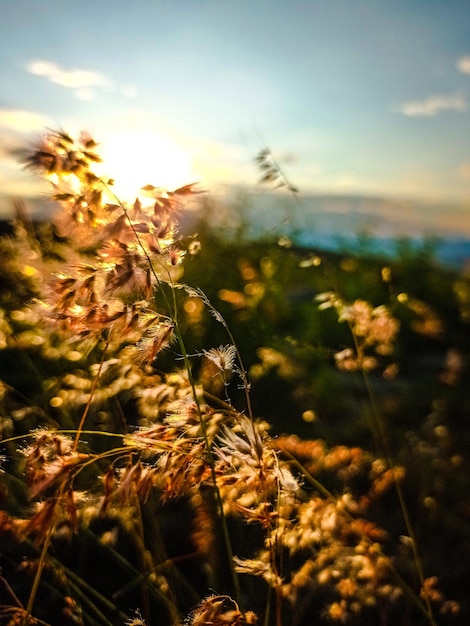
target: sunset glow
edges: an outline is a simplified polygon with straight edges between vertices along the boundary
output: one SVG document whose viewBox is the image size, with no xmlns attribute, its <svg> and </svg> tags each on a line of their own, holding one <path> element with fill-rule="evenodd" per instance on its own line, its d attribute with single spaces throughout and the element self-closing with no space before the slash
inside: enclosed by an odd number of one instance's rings
<svg viewBox="0 0 470 626">
<path fill-rule="evenodd" d="M 138 0 L 130 7 L 119 2 L 112 12 L 99 3 L 92 3 L 92 20 L 81 4 L 48 0 L 49 11 L 41 10 L 37 0 L 5 3 L 3 22 L 9 25 L 0 41 L 5 61 L 0 68 L 0 85 L 8 96 L 0 107 L 0 218 L 11 215 L 11 197 L 28 197 L 30 206 L 40 207 L 44 191 L 31 172 L 24 173 L 18 160 L 22 150 L 47 128 L 63 128 L 71 132 L 89 131 L 98 142 L 107 167 L 99 172 L 119 183 L 118 195 L 133 200 L 143 184 L 172 189 L 196 181 L 207 193 L 229 194 L 236 190 L 257 191 L 258 173 L 253 161 L 262 147 L 269 147 L 287 176 L 305 197 L 338 196 L 349 198 L 348 211 L 354 212 L 354 197 L 413 203 L 425 232 L 447 229 L 450 210 L 457 214 L 452 227 L 457 236 L 467 227 L 470 197 L 470 155 L 468 137 L 470 109 L 470 12 L 466 2 L 399 0 L 392 3 L 363 0 L 356 2 L 273 2 L 268 13 L 263 3 L 238 3 L 210 2 L 151 3 Z M 124 29 L 128 46 L 116 34 Z"/>
<path fill-rule="evenodd" d="M 103 159 L 103 163 L 100 168 L 102 175 L 112 178 L 115 182 L 113 189 L 116 194 L 121 200 L 128 201 L 134 200 L 142 186 L 149 184 L 171 190 L 196 181 L 193 171 L 191 155 L 175 140 L 168 135 L 150 130 L 130 130 L 116 131 L 100 142 L 100 153 Z"/>
</svg>

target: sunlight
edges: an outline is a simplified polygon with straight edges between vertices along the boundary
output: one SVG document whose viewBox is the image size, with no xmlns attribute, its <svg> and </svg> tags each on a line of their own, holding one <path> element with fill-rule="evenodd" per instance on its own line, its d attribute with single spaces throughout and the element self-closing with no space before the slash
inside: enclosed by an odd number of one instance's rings
<svg viewBox="0 0 470 626">
<path fill-rule="evenodd" d="M 151 130 L 146 131 L 140 130 L 125 130 L 115 132 L 100 142 L 100 153 L 103 159 L 102 171 L 101 175 L 113 178 L 115 182 L 113 189 L 120 199 L 127 201 L 133 201 L 138 194 L 141 187 L 149 184 L 169 190 L 173 190 L 184 185 L 195 182 L 191 155 L 174 139 L 164 133 Z"/>
</svg>

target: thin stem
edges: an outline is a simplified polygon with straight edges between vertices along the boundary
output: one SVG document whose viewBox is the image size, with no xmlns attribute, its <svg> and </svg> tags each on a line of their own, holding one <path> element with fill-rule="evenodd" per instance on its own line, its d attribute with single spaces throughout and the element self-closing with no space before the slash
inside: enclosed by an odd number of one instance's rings
<svg viewBox="0 0 470 626">
<path fill-rule="evenodd" d="M 6 579 L 2 576 L 2 570 L 0 566 L 0 581 L 9 595 L 11 596 L 15 605 L 22 609 L 24 608 L 23 605 Z"/>
<path fill-rule="evenodd" d="M 173 301 L 171 305 L 153 264 L 152 260 L 131 220 L 130 216 L 126 207 L 104 181 L 105 186 L 112 194 L 125 214 L 135 238 L 145 257 L 151 272 L 162 295 L 169 314 L 174 323 L 174 328 L 178 343 L 183 357 L 184 363 L 196 408 L 208 459 L 218 512 L 221 523 L 225 546 L 230 566 L 232 581 L 237 601 L 241 606 L 241 591 L 237 574 L 233 565 L 233 554 L 227 522 L 224 511 L 222 498 L 217 483 L 217 478 L 215 468 L 215 461 L 200 403 L 187 351 L 178 321 L 178 308 L 176 304 L 175 288 L 172 288 Z"/>
<path fill-rule="evenodd" d="M 394 464 L 390 448 L 388 444 L 384 421 L 377 405 L 370 381 L 366 371 L 361 367 L 360 369 L 372 411 L 373 420 L 368 420 L 370 429 L 376 446 L 384 456 L 388 466 L 393 474 L 393 481 L 399 502 L 403 520 L 412 544 L 413 557 L 421 587 L 422 587 L 425 579 L 422 563 L 417 546 L 416 537 L 406 503 L 403 490 L 399 481 L 396 477 L 394 471 Z M 363 349 L 358 340 L 358 338 L 350 321 L 347 321 L 348 327 L 353 340 L 354 346 L 358 360 L 362 362 Z M 432 626 L 436 625 L 431 604 L 429 599 L 426 595 L 424 602 L 426 610 L 426 614 Z M 336 295 L 341 300 L 339 290 L 334 279 L 331 275 L 327 268 L 325 268 L 326 273 L 335 286 L 333 288 Z"/>
<path fill-rule="evenodd" d="M 209 464 L 216 502 L 218 512 L 222 527 L 222 531 L 226 550 L 230 566 L 231 576 L 237 602 L 241 608 L 241 590 L 237 574 L 233 565 L 233 553 L 226 517 L 224 511 L 222 498 L 217 483 L 217 477 L 215 469 L 215 460 L 208 434 L 204 418 L 201 410 L 194 380 L 192 373 L 188 355 L 180 329 L 178 324 L 175 328 L 176 334 L 183 357 L 193 395 L 196 405 L 201 429 L 204 441 Z"/>
<path fill-rule="evenodd" d="M 331 502 L 335 503 L 338 501 L 332 492 L 331 492 L 311 474 L 301 462 L 291 453 L 286 450 L 281 451 L 301 473 L 309 483 Z M 437 626 L 431 613 L 429 615 L 427 603 L 423 604 L 413 590 L 394 567 L 389 557 L 387 557 L 388 566 L 391 573 L 400 585 L 406 592 L 420 610 L 429 618 L 432 625 Z M 378 549 L 378 544 L 374 543 L 365 533 L 362 538 L 374 545 L 374 549 Z M 354 518 L 345 507 L 342 512 L 352 521 Z"/>
<path fill-rule="evenodd" d="M 29 596 L 27 605 L 22 624 L 26 626 L 32 613 L 32 611 L 37 594 L 40 582 L 45 565 L 47 555 L 51 542 L 52 535 L 54 531 L 55 527 L 54 515 L 52 515 L 52 522 L 47 530 L 40 556 L 32 587 Z M 76 452 L 84 424 L 89 411 L 100 376 L 106 353 L 108 343 L 107 341 L 101 357 L 97 374 L 93 382 L 89 397 L 78 426 L 72 450 Z M 61 485 L 55 501 L 53 514 L 59 502 L 63 497 L 65 489 L 65 482 Z"/>
<path fill-rule="evenodd" d="M 90 392 L 89 397 L 81 418 L 77 429 L 73 447 L 73 453 L 77 450 L 80 438 L 85 421 L 90 409 L 94 396 L 101 374 L 102 369 L 104 362 L 105 357 L 109 343 L 109 338 L 106 342 L 104 350 L 103 350 L 99 364 L 98 371 L 96 375 Z"/>
<path fill-rule="evenodd" d="M 369 398 L 380 438 L 385 454 L 386 461 L 393 474 L 393 480 L 407 532 L 411 540 L 411 544 L 413 556 L 421 587 L 422 588 L 425 580 L 423 567 L 421 558 L 418 551 L 416 537 L 409 513 L 402 487 L 393 470 L 394 464 L 391 453 L 386 434 L 384 421 L 376 403 L 374 394 L 367 373 L 362 369 L 362 374 Z M 426 593 L 424 599 L 427 612 L 427 616 L 432 626 L 436 626 L 433 612 L 429 597 Z"/>
<path fill-rule="evenodd" d="M 244 391 L 248 418 L 253 421 L 254 417 L 252 407 L 250 393 L 250 385 L 246 373 L 242 358 L 237 346 L 235 339 L 226 321 L 217 309 L 212 304 L 207 296 L 202 290 L 198 289 L 197 292 L 213 315 L 215 319 L 221 323 L 227 333 L 231 344 L 234 346 L 239 367 L 237 372 L 241 378 Z"/>
<path fill-rule="evenodd" d="M 36 572 L 34 577 L 33 584 L 28 599 L 28 601 L 22 622 L 22 626 L 27 626 L 30 620 L 32 614 L 32 610 L 35 602 L 40 582 L 45 565 L 47 555 L 51 542 L 52 535 L 55 527 L 55 523 L 51 523 L 47 531 L 40 555 Z M 59 497 L 63 494 L 64 488 L 62 484 Z M 55 501 L 54 510 L 55 510 L 58 500 Z"/>
</svg>

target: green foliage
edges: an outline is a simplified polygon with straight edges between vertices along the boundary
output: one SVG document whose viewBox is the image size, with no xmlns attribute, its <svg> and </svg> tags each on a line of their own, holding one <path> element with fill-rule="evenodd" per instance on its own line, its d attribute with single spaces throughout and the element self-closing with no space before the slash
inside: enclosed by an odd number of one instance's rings
<svg viewBox="0 0 470 626">
<path fill-rule="evenodd" d="M 169 193 L 148 184 L 130 207 L 112 195 L 112 181 L 102 181 L 93 173 L 97 144 L 87 135 L 75 140 L 61 131 L 45 136 L 27 162 L 50 180 L 61 209 L 53 226 L 31 224 L 20 206 L 13 234 L 0 238 L 0 346 L 2 475 L 0 479 L 0 624 L 226 624 L 305 625 L 313 623 L 466 624 L 470 616 L 466 588 L 470 547 L 467 525 L 470 449 L 466 424 L 470 408 L 469 381 L 468 276 L 437 267 L 430 246 L 417 251 L 400 241 L 393 261 L 360 252 L 335 254 L 284 247 L 270 238 L 247 241 L 243 220 L 247 209 L 240 206 L 241 226 L 229 236 L 211 227 L 212 200 L 208 199 L 197 228 L 201 249 L 194 238 L 178 236 L 176 214 L 196 191 L 191 185 Z M 266 180 L 295 192 L 267 150 L 257 157 Z"/>
</svg>

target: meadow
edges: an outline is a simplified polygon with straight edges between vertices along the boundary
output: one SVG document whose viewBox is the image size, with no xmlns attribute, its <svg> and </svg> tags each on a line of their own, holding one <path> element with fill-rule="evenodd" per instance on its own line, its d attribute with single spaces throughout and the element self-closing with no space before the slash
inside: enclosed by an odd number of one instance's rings
<svg viewBox="0 0 470 626">
<path fill-rule="evenodd" d="M 100 147 L 86 134 L 75 139 L 60 131 L 46 134 L 28 154 L 26 164 L 51 182 L 51 196 L 60 206 L 53 223 L 32 223 L 24 206 L 17 202 L 13 230 L 0 238 L 0 556 L 0 625 L 221 625 L 306 626 L 312 624 L 453 625 L 469 623 L 470 493 L 468 417 L 470 413 L 470 271 L 440 266 L 431 241 L 416 249 L 407 239 L 397 240 L 394 257 L 382 255 L 359 238 L 355 249 L 334 252 L 296 247 L 288 237 L 246 237 L 244 220 L 229 231 L 214 225 L 218 204 L 191 184 L 170 192 L 148 183 L 128 205 L 113 194 L 113 182 L 94 175 Z M 295 199 L 297 191 L 264 150 L 256 159 L 264 183 L 280 187 Z M 187 202 L 201 205 L 193 232 L 179 230 Z"/>
</svg>

